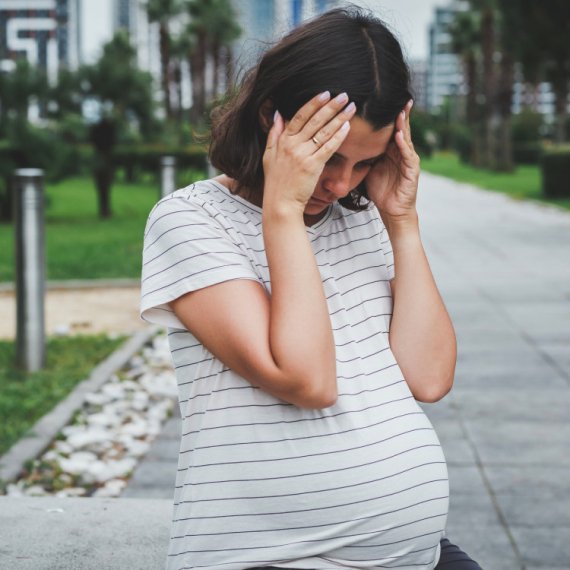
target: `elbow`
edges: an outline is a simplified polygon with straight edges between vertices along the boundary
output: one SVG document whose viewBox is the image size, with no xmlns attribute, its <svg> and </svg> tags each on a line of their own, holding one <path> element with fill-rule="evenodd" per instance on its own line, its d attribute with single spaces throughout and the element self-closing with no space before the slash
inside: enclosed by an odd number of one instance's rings
<svg viewBox="0 0 570 570">
<path fill-rule="evenodd" d="M 326 389 L 317 389 L 311 386 L 307 389 L 306 385 L 296 393 L 290 401 L 300 407 L 308 409 L 322 409 L 330 407 L 336 403 L 338 399 L 338 392 L 336 378 L 335 376 L 334 382 L 329 382 Z"/>
<path fill-rule="evenodd" d="M 427 382 L 428 387 L 424 389 L 418 394 L 413 394 L 415 399 L 424 403 L 434 403 L 444 398 L 451 390 L 453 383 L 453 375 L 449 378 L 442 382 L 440 377 L 439 382 Z"/>
</svg>

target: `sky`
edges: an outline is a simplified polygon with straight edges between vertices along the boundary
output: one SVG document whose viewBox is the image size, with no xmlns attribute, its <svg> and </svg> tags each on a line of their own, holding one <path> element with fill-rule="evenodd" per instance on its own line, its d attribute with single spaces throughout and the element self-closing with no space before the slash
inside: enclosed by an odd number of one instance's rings
<svg viewBox="0 0 570 570">
<path fill-rule="evenodd" d="M 433 19 L 434 6 L 449 4 L 449 0 L 351 0 L 356 4 L 371 8 L 376 13 L 396 32 L 409 57 L 413 59 L 427 59 L 428 53 L 428 27 Z M 96 60 L 102 44 L 110 39 L 112 32 L 112 0 L 83 0 L 82 29 L 83 33 L 84 59 L 91 62 Z"/>
</svg>

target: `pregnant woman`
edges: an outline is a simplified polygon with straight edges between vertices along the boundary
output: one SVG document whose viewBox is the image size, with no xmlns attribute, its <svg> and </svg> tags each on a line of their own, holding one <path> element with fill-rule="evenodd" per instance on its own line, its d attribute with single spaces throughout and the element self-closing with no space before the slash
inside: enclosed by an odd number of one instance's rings
<svg viewBox="0 0 570 570">
<path fill-rule="evenodd" d="M 418 402 L 436 402 L 451 390 L 456 360 L 456 342 L 453 327 L 435 284 L 420 239 L 415 206 L 420 164 L 410 137 L 409 115 L 413 104 L 408 68 L 397 40 L 381 21 L 359 8 L 351 6 L 330 11 L 297 27 L 261 57 L 226 103 L 213 111 L 209 159 L 222 175 L 195 183 L 159 201 L 150 213 L 144 237 L 141 314 L 146 321 L 166 325 L 179 389 L 182 430 L 167 569 L 241 570 L 264 567 L 308 569 L 330 569 L 475 570 L 481 568 L 444 536 L 449 497 L 447 468 L 438 437 Z"/>
</svg>

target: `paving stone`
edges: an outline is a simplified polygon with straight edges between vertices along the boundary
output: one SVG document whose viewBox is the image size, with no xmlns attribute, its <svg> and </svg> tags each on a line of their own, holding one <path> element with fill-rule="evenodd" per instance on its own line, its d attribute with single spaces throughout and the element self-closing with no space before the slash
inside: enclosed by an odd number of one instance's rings
<svg viewBox="0 0 570 570">
<path fill-rule="evenodd" d="M 128 486 L 121 494 L 121 498 L 134 499 L 167 499 L 173 502 L 174 498 L 174 486 L 170 487 L 144 487 Z"/>
<path fill-rule="evenodd" d="M 148 460 L 160 460 L 177 461 L 178 459 L 180 448 L 180 443 L 179 439 L 159 437 L 153 444 L 146 457 Z"/>
<path fill-rule="evenodd" d="M 485 465 L 485 474 L 495 494 L 509 494 L 526 496 L 539 491 L 544 494 L 548 494 L 553 497 L 561 495 L 570 496 L 570 467 L 538 466 L 499 466 Z"/>
<path fill-rule="evenodd" d="M 570 389 L 550 390 L 521 388 L 515 389 L 503 389 L 497 388 L 491 391 L 486 391 L 473 388 L 461 387 L 454 391 L 454 399 L 457 403 L 462 417 L 474 420 L 478 418 L 488 419 L 540 422 L 570 422 Z"/>
<path fill-rule="evenodd" d="M 145 460 L 139 464 L 128 484 L 127 489 L 132 486 L 135 487 L 159 487 L 163 488 L 174 489 L 177 467 L 177 462 L 169 461 L 157 461 Z"/>
<path fill-rule="evenodd" d="M 500 521 L 499 516 L 489 496 L 486 492 L 474 494 L 459 494 L 452 491 L 450 494 L 449 510 L 446 528 L 450 533 L 455 531 L 464 527 L 487 528 L 500 525 Z"/>
<path fill-rule="evenodd" d="M 470 523 L 468 518 L 464 518 L 467 524 L 461 524 L 451 521 L 454 526 L 446 527 L 446 536 L 450 542 L 456 545 L 480 565 L 483 570 L 520 570 L 521 566 L 518 563 L 515 553 L 504 528 L 499 525 L 478 525 Z"/>
<path fill-rule="evenodd" d="M 448 465 L 448 469 L 450 488 L 450 496 L 461 495 L 468 495 L 483 496 L 489 493 L 486 488 L 479 467 L 475 466 L 457 465 Z"/>
<path fill-rule="evenodd" d="M 519 526 L 511 526 L 510 529 L 520 551 L 524 561 L 528 566 L 549 567 L 559 567 L 568 569 L 570 558 L 570 527 L 562 528 L 551 527 L 541 528 L 531 528 Z"/>
<path fill-rule="evenodd" d="M 570 496 L 559 494 L 545 493 L 539 489 L 526 496 L 507 494 L 498 494 L 496 498 L 508 524 L 533 527 L 565 527 L 570 528 Z"/>
<path fill-rule="evenodd" d="M 160 435 L 163 438 L 171 438 L 179 440 L 181 439 L 182 427 L 182 420 L 178 417 L 171 417 L 164 425 Z"/>
<path fill-rule="evenodd" d="M 570 466 L 570 423 L 507 421 L 473 419 L 465 418 L 465 423 L 479 455 L 484 464 L 523 464 L 566 466 Z"/>
</svg>

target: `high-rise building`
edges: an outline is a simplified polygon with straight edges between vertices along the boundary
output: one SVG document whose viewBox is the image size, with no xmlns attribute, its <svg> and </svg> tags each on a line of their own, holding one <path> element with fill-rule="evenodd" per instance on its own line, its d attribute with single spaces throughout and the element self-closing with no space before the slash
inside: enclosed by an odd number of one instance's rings
<svg viewBox="0 0 570 570">
<path fill-rule="evenodd" d="M 44 69 L 52 82 L 56 79 L 59 66 L 74 68 L 79 64 L 78 47 L 78 35 L 79 31 L 78 20 L 78 0 L 0 0 L 0 66 L 4 69 L 9 69 L 16 58 L 23 56 L 32 64 Z"/>
<path fill-rule="evenodd" d="M 427 107 L 432 110 L 443 104 L 445 96 L 458 95 L 462 81 L 462 71 L 459 56 L 451 50 L 451 37 L 447 29 L 448 25 L 452 22 L 455 12 L 465 9 L 465 3 L 456 0 L 443 7 L 435 7 L 435 18 L 429 29 L 429 66 L 427 76 Z"/>
<path fill-rule="evenodd" d="M 338 5 L 340 0 L 231 0 L 236 10 L 240 26 L 244 29 L 244 33 L 234 46 L 233 55 L 241 61 L 252 62 L 268 47 L 265 42 L 277 39 L 304 20 L 317 15 Z"/>
</svg>

